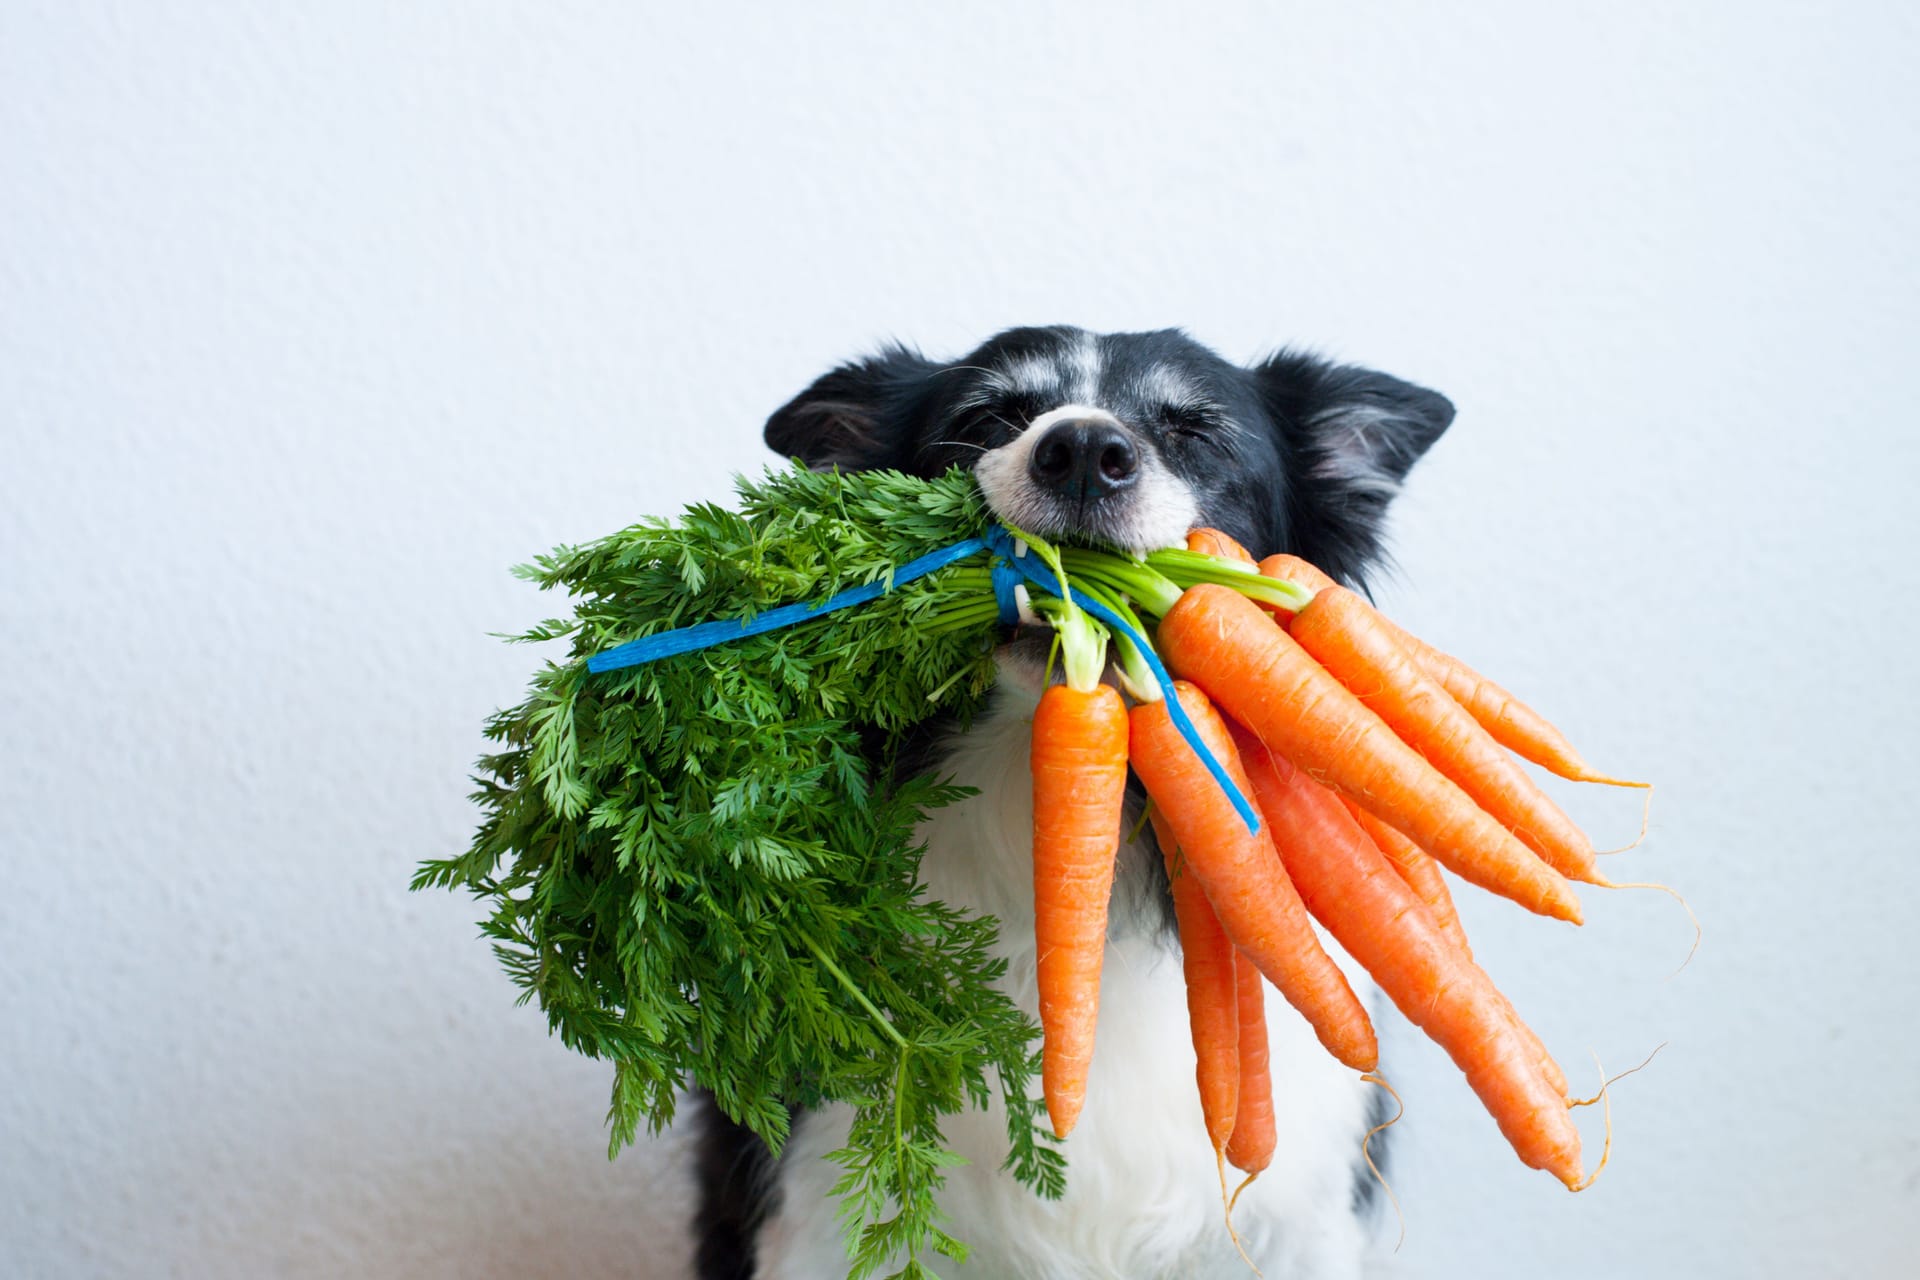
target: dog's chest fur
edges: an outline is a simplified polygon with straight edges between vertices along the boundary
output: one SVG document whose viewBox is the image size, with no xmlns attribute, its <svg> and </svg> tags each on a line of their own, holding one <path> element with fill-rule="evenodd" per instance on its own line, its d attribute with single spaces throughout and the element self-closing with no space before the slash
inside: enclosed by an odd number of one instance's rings
<svg viewBox="0 0 1920 1280">
<path fill-rule="evenodd" d="M 1046 1202 L 998 1168 L 1008 1148 L 1002 1111 L 971 1111 L 948 1120 L 945 1137 L 971 1163 L 954 1171 L 940 1200 L 952 1230 L 975 1250 L 968 1266 L 942 1265 L 943 1274 L 1038 1280 L 1245 1277 L 1224 1224 L 1218 1176 L 1200 1113 L 1179 952 L 1164 922 L 1162 881 L 1151 874 L 1151 843 L 1123 849 L 1118 869 L 1102 979 L 1102 1010 L 1085 1109 L 1065 1148 L 1070 1167 L 1064 1200 Z M 1369 1089 L 1322 1050 L 1303 1020 L 1268 989 L 1279 1157 L 1241 1198 L 1234 1219 L 1249 1255 L 1270 1276 L 1334 1280 L 1358 1275 L 1366 1228 L 1354 1171 L 1371 1108 Z M 1039 690 L 1030 673 L 1006 669 L 987 715 L 949 743 L 940 771 L 979 794 L 935 814 L 925 829 L 928 845 L 923 870 L 931 896 L 998 917 L 1007 991 L 1031 1014 L 1036 1008 L 1031 872 L 1030 721 Z M 757 1275 L 767 1280 L 836 1280 L 846 1271 L 845 1241 L 829 1207 L 839 1167 L 822 1158 L 845 1142 L 851 1111 L 839 1106 L 806 1117 L 772 1174 L 772 1209 L 759 1234 Z"/>
</svg>

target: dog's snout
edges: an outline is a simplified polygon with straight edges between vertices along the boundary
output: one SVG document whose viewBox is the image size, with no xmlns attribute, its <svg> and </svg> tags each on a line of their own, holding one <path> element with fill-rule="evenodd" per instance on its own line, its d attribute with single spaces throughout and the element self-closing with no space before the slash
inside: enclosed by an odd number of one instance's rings
<svg viewBox="0 0 1920 1280">
<path fill-rule="evenodd" d="M 1093 419 L 1057 422 L 1051 426 L 1033 448 L 1029 461 L 1029 475 L 1039 486 L 1073 500 L 1092 500 L 1129 486 L 1138 478 L 1141 463 L 1131 435 L 1115 423 Z"/>
</svg>

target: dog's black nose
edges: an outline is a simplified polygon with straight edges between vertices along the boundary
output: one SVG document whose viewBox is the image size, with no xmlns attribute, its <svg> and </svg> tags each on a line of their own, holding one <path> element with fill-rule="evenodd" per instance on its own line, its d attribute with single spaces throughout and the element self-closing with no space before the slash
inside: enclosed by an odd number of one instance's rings
<svg viewBox="0 0 1920 1280">
<path fill-rule="evenodd" d="M 1033 480 L 1044 488 L 1074 500 L 1092 500 L 1131 485 L 1138 477 L 1139 459 L 1131 436 L 1115 423 L 1101 420 L 1071 420 L 1054 423 L 1036 444 L 1030 456 L 1029 473 Z"/>
</svg>

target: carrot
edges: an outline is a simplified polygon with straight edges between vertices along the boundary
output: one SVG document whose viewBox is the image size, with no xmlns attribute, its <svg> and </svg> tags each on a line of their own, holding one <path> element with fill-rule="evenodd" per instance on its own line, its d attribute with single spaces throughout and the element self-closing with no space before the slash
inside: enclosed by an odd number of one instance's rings
<svg viewBox="0 0 1920 1280">
<path fill-rule="evenodd" d="M 1196 1078 L 1206 1128 L 1218 1159 L 1224 1160 L 1237 1125 L 1237 1113 L 1242 1090 L 1236 954 L 1198 880 L 1184 864 L 1175 835 L 1157 807 L 1149 813 L 1168 872 L 1182 952 L 1191 1034 L 1196 1055 Z M 1258 972 L 1249 964 L 1243 967 L 1259 982 Z"/>
<path fill-rule="evenodd" d="M 1264 997 L 1264 980 L 1255 965 L 1243 956 L 1237 970 L 1238 1040 L 1238 1093 L 1236 1122 L 1225 1156 L 1235 1167 L 1252 1176 L 1267 1168 L 1275 1150 L 1276 1132 Z"/>
<path fill-rule="evenodd" d="M 1548 1085 L 1563 1099 L 1568 1093 L 1568 1082 L 1563 1071 L 1534 1030 L 1524 1021 L 1505 993 L 1494 986 L 1493 990 L 1515 1031 L 1520 1037 L 1532 1059 L 1536 1069 Z"/>
<path fill-rule="evenodd" d="M 1533 709 L 1456 658 L 1428 644 L 1383 616 L 1382 620 L 1416 663 L 1447 690 L 1498 743 L 1524 758 L 1568 780 L 1629 787 L 1643 787 L 1648 785 L 1601 774 L 1587 764 L 1563 733 Z M 1262 573 L 1317 590 L 1337 584 L 1321 570 L 1296 556 L 1276 555 L 1259 562 Z"/>
<path fill-rule="evenodd" d="M 1082 1106 L 1093 1049 L 1109 898 L 1120 836 L 1127 767 L 1128 720 L 1124 700 L 1113 687 L 1096 683 L 1088 692 L 1061 684 L 1047 688 L 1034 716 L 1031 755 L 1034 790 L 1033 848 L 1039 1011 L 1043 1034 L 1042 1089 L 1056 1135 L 1064 1138 L 1074 1126 Z"/>
<path fill-rule="evenodd" d="M 1377 1064 L 1378 1046 L 1370 1020 L 1344 976 L 1319 943 L 1298 893 L 1292 888 L 1264 829 L 1250 831 L 1212 776 L 1178 732 L 1163 700 L 1137 703 L 1131 712 L 1130 761 L 1158 810 L 1163 813 L 1189 868 L 1196 874 L 1228 935 L 1314 1028 L 1323 1045 L 1342 1062 L 1364 1072 Z M 1243 793 L 1251 793 L 1224 724 L 1200 689 L 1177 680 L 1168 697 L 1178 697 L 1205 742 Z"/>
<path fill-rule="evenodd" d="M 1473 960 L 1473 946 L 1459 920 L 1459 914 L 1439 866 L 1418 845 L 1355 803 L 1350 796 L 1338 796 L 1341 803 L 1406 884 L 1426 907 L 1442 934 L 1469 960 Z M 1520 1031 L 1536 1066 L 1556 1091 L 1567 1093 L 1567 1076 L 1532 1027 L 1528 1027 L 1505 993 L 1496 988 L 1516 1031 Z M 1239 736 L 1247 730 L 1228 723 L 1243 761 L 1247 750 Z"/>
<path fill-rule="evenodd" d="M 1478 804 L 1563 875 L 1590 883 L 1601 882 L 1591 841 L 1445 689 L 1415 663 L 1372 606 L 1354 592 L 1336 585 L 1319 588 L 1311 602 L 1295 614 L 1287 629 L 1295 641 Z"/>
<path fill-rule="evenodd" d="M 1288 580 L 1317 592 L 1326 588 L 1339 585 L 1334 579 L 1316 566 L 1299 557 L 1288 554 L 1276 554 L 1259 561 L 1259 568 L 1263 575 Z"/>
<path fill-rule="evenodd" d="M 1470 960 L 1473 953 L 1438 865 L 1402 834 L 1342 795 L 1340 800 L 1360 826 L 1387 857 L 1401 877 L 1427 907 L 1442 931 Z M 1564 1094 L 1567 1089 L 1566 1077 L 1547 1049 L 1508 1002 L 1507 1007 L 1517 1030 L 1526 1038 L 1540 1070 L 1555 1089 Z"/>
<path fill-rule="evenodd" d="M 1191 551 L 1254 565 L 1255 559 L 1245 547 L 1230 536 L 1216 529 L 1201 527 L 1192 530 L 1187 534 L 1186 547 Z"/>
<path fill-rule="evenodd" d="M 1362 828 L 1393 864 L 1397 873 L 1426 905 L 1443 932 L 1471 958 L 1471 948 L 1439 866 L 1434 860 L 1397 830 L 1369 813 L 1349 798 L 1342 795 L 1342 801 Z"/>
<path fill-rule="evenodd" d="M 1415 658 L 1502 745 L 1552 773 L 1572 781 L 1644 789 L 1651 784 L 1603 774 L 1588 764 L 1559 729 L 1520 699 L 1458 659 L 1409 634 L 1408 648 Z"/>
<path fill-rule="evenodd" d="M 1401 833 L 1381 821 L 1343 795 L 1339 800 L 1393 865 L 1395 870 L 1427 907 L 1443 933 L 1471 960 L 1472 950 L 1439 866 Z M 1521 1019 L 1508 1001 L 1507 1008 L 1517 1030 L 1526 1038 L 1540 1070 L 1554 1088 L 1564 1094 L 1568 1088 L 1564 1073 L 1535 1033 Z"/>
<path fill-rule="evenodd" d="M 1262 813 L 1273 830 L 1275 846 L 1313 914 L 1369 973 L 1398 1008 L 1454 1059 L 1524 1164 L 1551 1172 L 1571 1188 L 1581 1183 L 1580 1141 L 1566 1101 L 1537 1069 L 1532 1049 L 1490 979 L 1443 934 L 1426 909 L 1335 796 L 1283 758 L 1269 753 L 1245 731 L 1237 740 Z"/>
<path fill-rule="evenodd" d="M 1174 674 L 1191 678 L 1261 740 L 1393 825 L 1455 873 L 1543 914 L 1578 923 L 1580 904 L 1565 879 L 1537 858 L 1408 745 L 1247 598 L 1224 586 L 1203 583 L 1187 589 L 1159 623 L 1158 636 L 1163 659 Z"/>
</svg>

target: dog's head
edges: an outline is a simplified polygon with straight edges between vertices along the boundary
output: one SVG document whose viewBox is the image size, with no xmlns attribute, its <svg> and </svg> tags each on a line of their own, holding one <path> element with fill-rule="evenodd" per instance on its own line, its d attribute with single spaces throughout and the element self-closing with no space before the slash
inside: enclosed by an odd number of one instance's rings
<svg viewBox="0 0 1920 1280">
<path fill-rule="evenodd" d="M 1008 329 L 958 361 L 941 364 L 899 345 L 826 374 L 768 419 L 764 436 L 769 447 L 816 467 L 891 468 L 929 477 L 958 463 L 972 467 L 992 508 L 1003 520 L 1039 535 L 1093 538 L 1136 552 L 1178 544 L 1195 524 L 1219 528 L 1259 555 L 1290 551 L 1357 585 L 1379 554 L 1384 510 L 1410 468 L 1451 422 L 1454 407 L 1444 396 L 1379 373 L 1286 351 L 1250 368 L 1233 365 L 1177 330 L 1103 335 L 1059 326 Z"/>
</svg>

